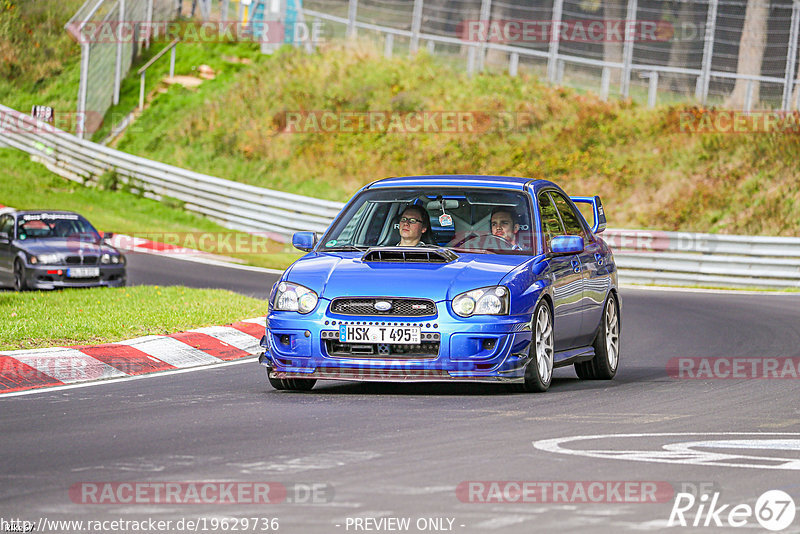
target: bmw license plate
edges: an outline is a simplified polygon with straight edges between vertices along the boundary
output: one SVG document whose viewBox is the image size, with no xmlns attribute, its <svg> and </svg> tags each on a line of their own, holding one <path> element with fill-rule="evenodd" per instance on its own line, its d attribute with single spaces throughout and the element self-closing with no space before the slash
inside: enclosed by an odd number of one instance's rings
<svg viewBox="0 0 800 534">
<path fill-rule="evenodd" d="M 401 344 L 420 344 L 421 335 L 421 331 L 420 327 L 412 326 L 393 326 L 389 325 L 373 326 L 347 325 L 340 325 L 339 334 L 339 338 L 340 342 L 349 343 L 378 343 Z"/>
<path fill-rule="evenodd" d="M 99 267 L 82 267 L 80 268 L 69 268 L 66 273 L 67 277 L 74 278 L 90 278 L 99 276 Z"/>
</svg>

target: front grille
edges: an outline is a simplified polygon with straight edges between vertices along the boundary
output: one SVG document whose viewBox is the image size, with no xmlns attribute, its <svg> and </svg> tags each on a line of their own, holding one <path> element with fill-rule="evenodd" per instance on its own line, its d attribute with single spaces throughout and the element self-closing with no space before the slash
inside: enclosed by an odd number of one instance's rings
<svg viewBox="0 0 800 534">
<path fill-rule="evenodd" d="M 342 343 L 337 340 L 325 339 L 325 346 L 328 356 L 349 357 L 380 358 L 405 359 L 435 359 L 438 355 L 440 345 L 439 341 L 424 342 L 416 345 L 400 344 L 374 344 Z"/>
<path fill-rule="evenodd" d="M 94 255 L 88 255 L 83 257 L 79 256 L 66 256 L 66 264 L 77 265 L 96 265 L 98 262 L 98 256 Z"/>
<path fill-rule="evenodd" d="M 403 299 L 381 298 L 342 298 L 332 300 L 330 311 L 337 314 L 359 316 L 390 316 L 423 317 L 436 315 L 436 306 L 434 302 L 426 299 Z M 376 302 L 386 302 L 390 304 L 390 308 L 386 310 L 378 310 L 375 306 Z"/>
</svg>

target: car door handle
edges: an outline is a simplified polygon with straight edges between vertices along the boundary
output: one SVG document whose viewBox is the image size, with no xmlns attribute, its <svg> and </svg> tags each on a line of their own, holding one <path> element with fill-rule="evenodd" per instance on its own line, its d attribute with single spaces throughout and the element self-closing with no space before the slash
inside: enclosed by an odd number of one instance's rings
<svg viewBox="0 0 800 534">
<path fill-rule="evenodd" d="M 580 273 L 581 271 L 581 265 L 580 261 L 576 260 L 571 260 L 571 264 L 575 273 Z"/>
<path fill-rule="evenodd" d="M 604 262 L 603 257 L 600 253 L 595 253 L 594 256 L 598 266 L 602 266 Z"/>
</svg>

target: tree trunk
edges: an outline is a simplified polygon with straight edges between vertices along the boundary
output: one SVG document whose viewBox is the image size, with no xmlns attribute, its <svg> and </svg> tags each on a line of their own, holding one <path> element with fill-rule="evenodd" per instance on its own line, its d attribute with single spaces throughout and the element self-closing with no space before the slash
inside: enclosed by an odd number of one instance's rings
<svg viewBox="0 0 800 534">
<path fill-rule="evenodd" d="M 768 0 L 748 0 L 744 24 L 740 41 L 737 70 L 738 75 L 760 75 L 763 57 L 766 46 L 768 10 Z M 745 108 L 748 80 L 737 79 L 733 91 L 726 102 L 726 108 L 739 109 Z M 752 101 L 753 107 L 757 107 L 759 100 L 759 82 L 752 82 Z"/>
<path fill-rule="evenodd" d="M 678 37 L 673 42 L 670 51 L 668 66 L 676 68 L 684 68 L 688 66 L 689 54 L 693 43 L 682 35 L 676 34 Z M 666 82 L 666 87 L 670 90 L 684 95 L 690 93 L 692 89 L 690 81 L 686 75 L 671 73 L 664 73 L 664 77 Z M 687 27 L 693 22 L 692 16 L 694 4 L 693 0 L 680 1 L 680 6 L 678 10 L 674 26 L 678 32 Z"/>
<path fill-rule="evenodd" d="M 508 66 L 508 53 L 506 52 L 494 49 L 488 49 L 486 53 L 486 57 L 485 61 L 486 65 L 497 66 Z M 503 6 L 493 3 L 492 8 L 492 14 L 491 19 L 494 21 L 502 21 L 509 18 L 506 10 Z M 499 43 L 502 44 L 509 44 L 514 45 L 518 43 Z"/>
<path fill-rule="evenodd" d="M 622 20 L 626 20 L 626 4 L 625 0 L 603 0 L 603 15 L 606 20 L 612 20 L 617 21 Z M 603 44 L 603 49 L 604 61 L 611 62 L 622 63 L 623 59 L 623 53 L 624 41 L 613 41 L 607 38 Z M 611 85 L 618 85 L 621 79 L 621 69 L 611 68 Z"/>
</svg>

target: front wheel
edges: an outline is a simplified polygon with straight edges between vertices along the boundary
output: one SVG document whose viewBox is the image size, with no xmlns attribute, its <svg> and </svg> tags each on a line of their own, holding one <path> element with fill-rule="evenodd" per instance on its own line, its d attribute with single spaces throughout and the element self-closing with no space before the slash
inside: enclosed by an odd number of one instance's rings
<svg viewBox="0 0 800 534">
<path fill-rule="evenodd" d="M 554 363 L 554 341 L 553 320 L 549 305 L 546 301 L 541 301 L 536 309 L 532 326 L 533 342 L 530 349 L 532 357 L 526 368 L 524 382 L 521 389 L 526 392 L 544 392 L 548 390 L 552 379 Z"/>
<path fill-rule="evenodd" d="M 316 379 L 280 379 L 269 377 L 270 370 L 268 367 L 267 372 L 267 376 L 270 384 L 274 389 L 284 391 L 282 390 L 299 391 L 308 391 L 312 389 L 316 383 Z"/>
<path fill-rule="evenodd" d="M 18 258 L 14 264 L 14 289 L 17 291 L 23 291 L 27 289 L 27 285 L 24 265 L 22 263 Z"/>
<path fill-rule="evenodd" d="M 607 300 L 603 314 L 603 320 L 593 344 L 595 355 L 590 361 L 575 363 L 575 369 L 578 377 L 585 380 L 605 380 L 612 379 L 615 375 L 618 367 L 620 342 L 619 311 L 614 295 L 610 294 Z"/>
</svg>

